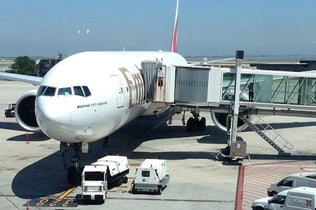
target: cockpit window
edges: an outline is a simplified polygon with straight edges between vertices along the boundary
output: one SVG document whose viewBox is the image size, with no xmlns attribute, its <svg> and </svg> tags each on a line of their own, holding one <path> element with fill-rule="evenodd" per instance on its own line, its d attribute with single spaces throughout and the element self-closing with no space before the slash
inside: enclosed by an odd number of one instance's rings
<svg viewBox="0 0 316 210">
<path fill-rule="evenodd" d="M 72 87 L 74 88 L 74 95 L 83 96 L 84 97 L 85 96 L 81 87 L 82 86 L 76 86 Z"/>
<path fill-rule="evenodd" d="M 83 89 L 86 97 L 90 96 L 91 94 L 91 93 L 88 87 L 86 86 L 82 86 Z"/>
<path fill-rule="evenodd" d="M 54 96 L 55 94 L 56 88 L 52 87 L 47 87 L 43 94 L 43 95 L 48 96 Z"/>
<path fill-rule="evenodd" d="M 47 87 L 45 86 L 40 86 L 38 89 L 37 96 L 38 96 L 42 95 Z"/>
<path fill-rule="evenodd" d="M 72 95 L 72 91 L 70 87 L 66 87 L 64 88 L 59 88 L 58 91 L 58 95 Z"/>
<path fill-rule="evenodd" d="M 69 87 L 59 88 L 57 94 L 60 95 L 69 96 L 67 95 L 72 95 L 72 92 L 74 92 L 74 95 L 85 97 L 87 97 L 91 95 L 91 93 L 88 87 L 86 86 L 75 86 L 73 87 Z M 37 95 L 38 96 L 42 96 L 40 95 L 47 96 L 54 96 L 57 88 L 53 87 L 45 86 L 41 86 L 38 88 Z"/>
</svg>

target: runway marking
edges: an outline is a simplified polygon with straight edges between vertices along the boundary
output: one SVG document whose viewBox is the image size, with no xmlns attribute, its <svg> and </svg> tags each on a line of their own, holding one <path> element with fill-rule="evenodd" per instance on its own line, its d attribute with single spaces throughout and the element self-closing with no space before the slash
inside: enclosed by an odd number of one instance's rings
<svg viewBox="0 0 316 210">
<path fill-rule="evenodd" d="M 59 196 L 55 199 L 59 201 L 60 201 L 64 199 L 66 197 L 77 188 L 75 187 L 73 187 L 69 189 L 64 192 Z"/>
<path fill-rule="evenodd" d="M 27 202 L 24 206 L 37 207 L 76 207 L 79 205 L 76 201 L 75 203 L 75 198 L 65 198 L 77 188 L 75 187 L 73 187 L 65 191 L 55 199 L 51 198 L 39 198 L 33 199 Z"/>
</svg>

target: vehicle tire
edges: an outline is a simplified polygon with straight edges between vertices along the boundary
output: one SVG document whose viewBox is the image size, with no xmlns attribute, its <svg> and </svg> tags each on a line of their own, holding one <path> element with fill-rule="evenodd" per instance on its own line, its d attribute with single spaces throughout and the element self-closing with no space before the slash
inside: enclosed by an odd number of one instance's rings
<svg viewBox="0 0 316 210">
<path fill-rule="evenodd" d="M 199 122 L 199 130 L 203 131 L 204 129 L 205 131 L 206 125 L 206 118 L 202 117 L 200 121 Z"/>
<path fill-rule="evenodd" d="M 162 193 L 162 189 L 163 191 L 162 186 L 158 186 L 158 194 L 161 195 Z"/>
<path fill-rule="evenodd" d="M 135 194 L 136 194 L 135 186 L 133 184 L 132 189 L 132 193 Z"/>
<path fill-rule="evenodd" d="M 72 166 L 68 168 L 67 176 L 68 180 L 68 183 L 74 186 L 78 186 L 80 183 L 80 175 L 79 175 L 75 166 Z"/>
<path fill-rule="evenodd" d="M 194 120 L 192 117 L 188 119 L 186 129 L 189 133 L 190 132 L 194 130 Z"/>
<path fill-rule="evenodd" d="M 259 206 L 255 207 L 253 207 L 253 210 L 264 210 L 264 208 Z"/>
</svg>

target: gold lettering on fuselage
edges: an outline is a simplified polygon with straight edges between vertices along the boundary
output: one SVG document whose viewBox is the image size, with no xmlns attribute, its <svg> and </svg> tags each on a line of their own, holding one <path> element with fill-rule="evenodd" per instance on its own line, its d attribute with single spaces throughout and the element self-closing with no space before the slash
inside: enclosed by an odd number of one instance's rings
<svg viewBox="0 0 316 210">
<path fill-rule="evenodd" d="M 134 106 L 142 103 L 144 99 L 144 84 L 143 79 L 140 73 L 136 73 L 132 74 L 125 68 L 119 68 L 119 70 L 123 75 L 128 87 L 129 93 L 129 108 L 135 107 Z"/>
</svg>

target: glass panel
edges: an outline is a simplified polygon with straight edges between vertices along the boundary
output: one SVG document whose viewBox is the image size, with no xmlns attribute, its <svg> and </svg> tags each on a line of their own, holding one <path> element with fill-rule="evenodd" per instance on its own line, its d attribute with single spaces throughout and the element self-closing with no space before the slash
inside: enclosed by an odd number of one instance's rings
<svg viewBox="0 0 316 210">
<path fill-rule="evenodd" d="M 249 93 L 253 98 L 253 102 L 270 103 L 281 104 L 315 106 L 316 104 L 316 78 L 311 78 L 274 75 L 265 75 L 245 74 L 241 74 L 240 95 L 240 100 L 245 101 L 249 100 Z M 233 100 L 234 96 L 235 80 L 235 73 L 223 73 L 222 100 Z M 249 85 L 253 82 L 253 86 Z M 250 92 L 251 89 L 254 92 Z"/>
<path fill-rule="evenodd" d="M 84 94 L 82 90 L 81 86 L 74 86 L 74 94 L 80 96 L 84 96 Z"/>
<path fill-rule="evenodd" d="M 142 171 L 142 177 L 150 177 L 150 171 Z"/>
<path fill-rule="evenodd" d="M 42 95 L 47 87 L 45 86 L 41 86 L 38 88 L 37 95 L 38 96 Z"/>
<path fill-rule="evenodd" d="M 82 86 L 86 97 L 90 96 L 91 94 L 91 93 L 88 87 L 86 86 Z"/>
<path fill-rule="evenodd" d="M 72 93 L 71 88 L 69 87 L 65 87 L 67 88 L 59 88 L 58 93 L 58 95 L 71 95 Z"/>
<path fill-rule="evenodd" d="M 104 181 L 104 172 L 85 172 L 84 177 L 85 175 L 85 180 L 88 181 Z"/>
<path fill-rule="evenodd" d="M 55 94 L 56 88 L 52 87 L 47 87 L 43 95 L 48 96 L 54 96 Z"/>
</svg>

